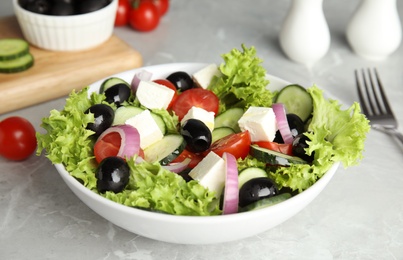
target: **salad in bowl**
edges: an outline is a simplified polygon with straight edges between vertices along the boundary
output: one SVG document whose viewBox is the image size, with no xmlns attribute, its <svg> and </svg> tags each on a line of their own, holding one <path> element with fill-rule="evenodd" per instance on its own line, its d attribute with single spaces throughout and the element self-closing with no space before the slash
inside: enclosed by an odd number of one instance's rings
<svg viewBox="0 0 403 260">
<path fill-rule="evenodd" d="M 331 179 L 340 163 L 346 168 L 360 162 L 369 125 L 357 102 L 344 111 L 336 100 L 327 100 L 317 86 L 304 88 L 267 74 L 256 54 L 255 48 L 242 46 L 242 50 L 234 49 L 222 56 L 224 61 L 221 65 L 192 63 L 166 64 L 123 72 L 101 80 L 79 91 L 72 91 L 62 111 L 53 110 L 41 123 L 45 133 L 37 133 L 39 155 L 44 151 L 73 192 L 93 210 L 116 225 L 143 236 L 167 242 L 190 244 L 202 244 L 223 242 L 244 238 L 268 230 L 295 215 L 315 198 Z"/>
</svg>

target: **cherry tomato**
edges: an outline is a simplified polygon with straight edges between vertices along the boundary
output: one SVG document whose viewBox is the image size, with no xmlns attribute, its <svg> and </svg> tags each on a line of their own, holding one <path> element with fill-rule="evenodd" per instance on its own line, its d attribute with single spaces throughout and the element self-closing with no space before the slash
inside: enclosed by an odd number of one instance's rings
<svg viewBox="0 0 403 260">
<path fill-rule="evenodd" d="M 212 144 L 209 150 L 215 152 L 217 155 L 222 156 L 224 152 L 230 153 L 236 158 L 245 158 L 249 153 L 251 143 L 251 139 L 249 131 L 231 134 L 225 137 L 218 140 Z"/>
<path fill-rule="evenodd" d="M 99 163 L 104 159 L 108 157 L 115 156 L 117 155 L 121 144 L 121 138 L 119 134 L 115 132 L 111 132 L 103 137 L 102 139 L 97 141 L 94 146 L 94 154 L 97 162 Z"/>
<path fill-rule="evenodd" d="M 181 154 L 172 161 L 172 163 L 178 163 L 183 161 L 187 158 L 190 158 L 191 160 L 188 166 L 190 168 L 194 168 L 204 157 L 204 155 L 191 152 L 185 149 Z"/>
<path fill-rule="evenodd" d="M 145 32 L 150 31 L 156 28 L 160 21 L 160 16 L 157 8 L 151 1 L 147 1 L 135 0 L 131 9 L 129 13 L 129 23 L 131 27 L 139 31 Z"/>
<path fill-rule="evenodd" d="M 26 159 L 34 152 L 37 146 L 36 133 L 35 129 L 31 123 L 24 118 L 15 116 L 7 118 L 0 122 L 0 155 L 1 155 L 8 159 L 17 161 Z"/>
<path fill-rule="evenodd" d="M 168 11 L 169 7 L 169 0 L 152 0 L 153 3 L 157 8 L 161 17 Z"/>
<path fill-rule="evenodd" d="M 200 88 L 192 88 L 181 93 L 176 100 L 171 109 L 176 113 L 180 120 L 187 114 L 188 110 L 194 106 L 197 107 L 202 108 L 207 111 L 213 112 L 217 115 L 219 107 L 219 100 L 215 94 L 211 91 Z"/>
<path fill-rule="evenodd" d="M 292 150 L 292 144 L 284 144 L 275 142 L 265 141 L 264 141 L 253 142 L 260 147 L 268 149 L 274 151 L 282 153 L 288 155 L 292 156 L 293 155 Z"/>
<path fill-rule="evenodd" d="M 158 80 L 154 80 L 154 82 L 165 86 L 175 91 L 175 93 L 170 103 L 167 108 L 168 109 L 172 108 L 172 105 L 175 103 L 178 96 L 177 90 L 174 84 L 169 81 L 165 79 L 156 79 Z"/>
<path fill-rule="evenodd" d="M 115 21 L 114 25 L 117 26 L 123 26 L 129 24 L 129 12 L 131 7 L 130 6 L 130 1 L 128 0 L 119 0 L 117 9 Z"/>
</svg>

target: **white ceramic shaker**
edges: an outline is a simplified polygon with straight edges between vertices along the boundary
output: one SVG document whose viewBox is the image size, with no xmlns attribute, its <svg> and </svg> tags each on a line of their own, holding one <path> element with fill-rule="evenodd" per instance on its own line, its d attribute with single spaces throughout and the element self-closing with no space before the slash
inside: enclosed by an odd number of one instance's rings
<svg viewBox="0 0 403 260">
<path fill-rule="evenodd" d="M 330 44 L 330 32 L 322 8 L 323 0 L 293 0 L 287 14 L 281 29 L 279 37 L 280 45 L 285 54 L 292 60 L 308 66 L 312 66 L 317 61 L 321 59 L 328 51 Z"/>
<path fill-rule="evenodd" d="M 396 0 L 362 0 L 359 5 L 348 24 L 346 31 L 346 37 L 352 49 L 361 57 L 371 60 L 381 60 L 387 57 L 395 51 L 400 45 L 402 37 L 402 30 L 398 12 L 397 11 Z"/>
</svg>

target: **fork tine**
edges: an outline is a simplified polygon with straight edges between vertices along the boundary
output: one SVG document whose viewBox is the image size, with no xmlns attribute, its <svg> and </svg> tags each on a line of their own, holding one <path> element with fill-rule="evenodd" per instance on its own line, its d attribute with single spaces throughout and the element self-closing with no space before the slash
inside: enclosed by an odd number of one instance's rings
<svg viewBox="0 0 403 260">
<path fill-rule="evenodd" d="M 362 90 L 362 86 L 360 82 L 359 77 L 358 70 L 355 70 L 356 85 L 358 94 L 362 109 L 364 114 L 369 115 L 369 106 L 367 102 L 367 99 L 369 99 L 368 91 L 366 87 L 365 77 L 363 77 L 364 82 L 366 91 L 366 98 L 365 99 Z"/>
<path fill-rule="evenodd" d="M 380 93 L 384 108 L 385 108 L 387 114 L 393 114 L 392 109 L 390 107 L 388 100 L 384 91 L 383 84 L 381 83 L 380 78 L 376 69 L 375 67 L 374 71 L 376 79 L 378 84 L 377 84 L 379 88 L 379 93 Z M 377 101 L 378 103 L 378 98 Z"/>
</svg>

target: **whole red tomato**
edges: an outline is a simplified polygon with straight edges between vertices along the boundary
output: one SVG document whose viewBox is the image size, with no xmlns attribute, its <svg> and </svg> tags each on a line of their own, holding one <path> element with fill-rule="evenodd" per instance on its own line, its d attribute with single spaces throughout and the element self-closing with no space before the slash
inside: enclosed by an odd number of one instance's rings
<svg viewBox="0 0 403 260">
<path fill-rule="evenodd" d="M 119 0 L 116 14 L 114 26 L 123 26 L 129 24 L 129 14 L 131 6 L 130 4 L 130 0 Z"/>
<path fill-rule="evenodd" d="M 168 11 L 169 7 L 169 0 L 152 0 L 153 3 L 157 8 L 161 17 Z"/>
<path fill-rule="evenodd" d="M 145 32 L 153 30 L 159 25 L 160 20 L 160 16 L 157 8 L 151 1 L 147 1 L 135 0 L 130 11 L 129 16 L 129 23 L 131 27 L 139 31 Z"/>
<path fill-rule="evenodd" d="M 35 151 L 37 144 L 36 137 L 36 133 L 35 129 L 29 121 L 24 118 L 15 116 L 7 118 L 0 122 L 0 155 L 8 159 L 17 161 L 26 159 L 28 157 Z"/>
</svg>

